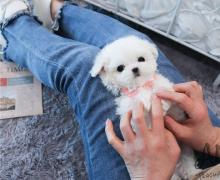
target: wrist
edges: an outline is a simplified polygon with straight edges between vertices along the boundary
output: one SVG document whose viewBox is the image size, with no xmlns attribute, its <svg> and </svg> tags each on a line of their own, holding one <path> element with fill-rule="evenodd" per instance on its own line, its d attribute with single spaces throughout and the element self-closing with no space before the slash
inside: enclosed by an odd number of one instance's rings
<svg viewBox="0 0 220 180">
<path fill-rule="evenodd" d="M 209 154 L 215 156 L 220 157 L 220 151 L 219 153 L 220 149 L 219 146 L 220 148 L 220 128 L 214 127 L 215 129 L 215 135 L 213 139 L 213 144 L 211 150 L 211 154 Z"/>
<path fill-rule="evenodd" d="M 148 175 L 144 176 L 134 176 L 132 177 L 131 175 L 131 180 L 159 180 L 157 179 L 164 180 L 170 180 L 172 176 L 172 174 L 170 175 L 167 174 L 167 172 L 163 173 L 158 171 L 154 173 L 149 173 Z"/>
<path fill-rule="evenodd" d="M 213 129 L 209 139 L 208 142 L 207 141 L 204 147 L 204 152 L 210 154 L 210 155 L 220 157 L 220 128 L 214 127 L 213 128 Z"/>
<path fill-rule="evenodd" d="M 159 180 L 157 179 L 164 180 L 169 180 L 172 178 L 168 176 L 165 177 L 157 175 L 158 176 L 150 176 L 143 180 Z M 137 180 L 137 179 L 136 178 L 136 180 Z"/>
<path fill-rule="evenodd" d="M 149 176 L 145 179 L 148 180 L 159 180 L 157 179 L 164 180 L 170 180 L 173 174 L 171 173 L 172 174 L 167 174 L 167 170 L 165 173 L 165 171 L 163 172 L 157 171 L 157 172 L 149 174 Z"/>
</svg>

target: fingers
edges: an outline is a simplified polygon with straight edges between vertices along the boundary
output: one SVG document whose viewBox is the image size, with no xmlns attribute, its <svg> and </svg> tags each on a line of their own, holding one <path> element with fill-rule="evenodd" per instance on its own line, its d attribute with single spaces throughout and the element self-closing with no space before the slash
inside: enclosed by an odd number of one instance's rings
<svg viewBox="0 0 220 180">
<path fill-rule="evenodd" d="M 174 135 L 168 130 L 166 130 L 166 136 L 169 141 L 169 145 L 172 147 L 174 147 L 178 144 L 176 139 Z"/>
<path fill-rule="evenodd" d="M 192 100 L 185 94 L 176 92 L 166 91 L 162 91 L 164 92 L 158 92 L 157 95 L 159 97 L 174 102 L 190 116 L 192 115 L 191 113 L 193 108 L 194 108 Z"/>
<path fill-rule="evenodd" d="M 136 135 L 141 136 L 143 136 L 147 131 L 147 126 L 146 122 L 144 118 L 144 106 L 143 104 L 139 104 L 137 108 L 136 113 L 131 114 L 133 115 L 133 119 L 132 119 L 133 121 Z"/>
<path fill-rule="evenodd" d="M 202 97 L 203 99 L 203 92 L 201 84 L 200 86 L 196 81 L 192 81 L 190 82 L 177 84 L 173 87 L 176 92 L 184 93 L 193 98 Z"/>
<path fill-rule="evenodd" d="M 152 126 L 154 131 L 161 133 L 162 131 L 163 129 L 164 131 L 164 125 L 163 114 L 162 105 L 160 99 L 155 95 L 153 96 L 152 105 Z"/>
<path fill-rule="evenodd" d="M 181 151 L 178 143 L 177 142 L 177 141 L 174 135 L 168 130 L 166 130 L 166 140 L 169 142 L 167 142 L 169 146 L 171 151 L 172 151 L 172 153 L 178 156 L 180 155 L 180 151 Z"/>
<path fill-rule="evenodd" d="M 172 118 L 168 116 L 166 116 L 165 119 L 165 124 L 166 128 L 172 132 L 174 134 L 177 139 L 181 140 L 185 140 L 187 136 L 188 132 L 188 128 L 182 125 L 177 122 Z"/>
<path fill-rule="evenodd" d="M 116 151 L 120 154 L 123 154 L 123 143 L 116 135 L 114 131 L 112 121 L 108 120 L 107 119 L 106 124 L 105 130 L 107 137 L 107 141 L 108 139 L 109 144 L 111 144 Z"/>
<path fill-rule="evenodd" d="M 130 110 L 126 115 L 120 122 L 120 127 L 124 140 L 128 142 L 133 141 L 135 139 L 135 135 L 133 131 L 131 125 L 131 121 L 132 113 Z"/>
</svg>

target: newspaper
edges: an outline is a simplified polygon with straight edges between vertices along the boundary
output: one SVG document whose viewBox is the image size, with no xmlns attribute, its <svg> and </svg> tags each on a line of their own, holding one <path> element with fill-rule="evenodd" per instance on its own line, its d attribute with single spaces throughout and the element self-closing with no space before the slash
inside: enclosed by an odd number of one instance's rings
<svg viewBox="0 0 220 180">
<path fill-rule="evenodd" d="M 30 72 L 25 69 L 15 65 L 15 64 L 7 62 L 2 62 L 0 58 L 0 119 L 19 117 L 34 115 L 38 115 L 43 114 L 42 99 L 42 90 L 41 83 L 36 80 Z"/>
</svg>

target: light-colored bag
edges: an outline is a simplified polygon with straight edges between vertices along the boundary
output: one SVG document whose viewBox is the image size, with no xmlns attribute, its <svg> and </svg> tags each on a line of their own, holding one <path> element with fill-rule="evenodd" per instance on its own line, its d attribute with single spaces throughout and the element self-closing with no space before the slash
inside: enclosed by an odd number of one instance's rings
<svg viewBox="0 0 220 180">
<path fill-rule="evenodd" d="M 148 25 L 161 30 L 163 31 L 167 31 L 168 27 L 174 16 L 175 12 L 176 9 L 181 0 L 165 0 L 167 1 L 159 0 L 145 0 L 145 4 L 143 9 L 142 10 L 140 15 L 140 19 L 146 23 Z"/>
<path fill-rule="evenodd" d="M 174 10 L 176 6 L 178 0 L 165 0 L 167 1 L 159 0 L 145 0 L 145 4 L 143 9 L 141 13 L 141 17 L 145 19 L 147 19 L 156 18 L 167 14 Z"/>
<path fill-rule="evenodd" d="M 138 18 L 139 17 L 140 17 L 141 10 L 142 10 L 145 4 L 145 1 L 147 0 L 123 0 L 125 1 L 125 5 L 129 14 L 133 16 Z"/>
</svg>

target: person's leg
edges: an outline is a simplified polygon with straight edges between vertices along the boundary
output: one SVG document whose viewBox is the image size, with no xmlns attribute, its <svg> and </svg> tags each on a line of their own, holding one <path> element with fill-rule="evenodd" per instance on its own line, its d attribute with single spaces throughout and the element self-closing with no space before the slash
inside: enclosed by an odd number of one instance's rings
<svg viewBox="0 0 220 180">
<path fill-rule="evenodd" d="M 96 46 L 102 48 L 107 44 L 112 42 L 124 36 L 130 35 L 134 35 L 149 39 L 147 36 L 137 31 L 113 18 L 97 12 L 90 9 L 84 8 L 72 3 L 65 1 L 63 6 L 57 13 L 55 18 L 57 23 L 54 29 L 55 31 L 59 31 L 66 37 L 73 39 Z"/>
<path fill-rule="evenodd" d="M 146 35 L 133 29 L 117 20 L 103 14 L 87 9 L 69 3 L 65 3 L 65 4 L 58 15 L 59 31 L 67 37 L 73 39 L 96 46 L 102 48 L 107 44 L 112 42 L 117 39 L 129 35 L 135 35 L 147 40 L 151 41 L 149 37 Z M 177 83 L 183 82 L 184 78 L 180 75 L 179 71 L 175 68 L 165 55 L 159 49 L 158 68 L 160 73 L 169 78 L 172 82 Z M 214 125 L 220 127 L 220 120 L 215 116 L 213 112 L 209 110 L 210 116 Z"/>
<path fill-rule="evenodd" d="M 104 88 L 99 78 L 91 78 L 89 72 L 92 66 L 94 58 L 100 50 L 99 48 L 89 45 L 57 36 L 44 29 L 34 18 L 27 15 L 22 15 L 10 21 L 7 26 L 1 29 L 4 36 L 7 41 L 7 45 L 4 50 L 4 60 L 11 60 L 17 64 L 27 68 L 45 85 L 63 92 L 67 93 L 69 100 L 75 111 L 77 119 L 80 125 L 80 128 L 86 152 L 87 165 L 90 179 L 103 180 L 115 180 L 125 180 L 129 179 L 129 175 L 122 159 L 116 151 L 108 144 L 105 133 L 105 122 L 107 118 L 111 118 L 115 124 L 116 131 L 119 132 L 119 120 L 115 113 L 114 96 Z"/>
<path fill-rule="evenodd" d="M 78 6 L 71 3 L 65 2 L 64 6 L 61 9 L 57 16 L 57 19 L 59 27 L 58 29 L 60 33 L 69 38 L 75 40 L 93 45 L 97 47 L 102 48 L 107 44 L 112 42 L 122 37 L 130 35 L 134 35 L 144 39 L 146 39 L 152 42 L 148 36 L 140 32 L 135 30 L 128 26 L 122 23 L 117 20 L 103 14 L 84 8 Z M 174 82 L 181 82 L 184 80 L 176 69 L 159 49 L 159 55 L 158 62 L 161 73 L 165 75 Z"/>
</svg>

